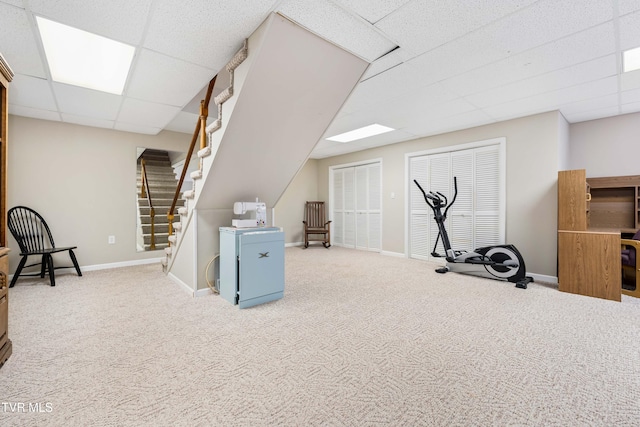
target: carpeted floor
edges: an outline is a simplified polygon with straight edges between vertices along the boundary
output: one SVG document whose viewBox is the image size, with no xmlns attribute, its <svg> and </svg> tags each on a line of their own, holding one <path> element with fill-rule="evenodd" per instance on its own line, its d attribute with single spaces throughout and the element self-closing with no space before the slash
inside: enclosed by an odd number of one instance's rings
<svg viewBox="0 0 640 427">
<path fill-rule="evenodd" d="M 156 265 L 87 272 L 84 277 L 60 275 L 54 288 L 39 280 L 21 279 L 10 292 L 10 334 L 14 346 L 13 355 L 0 371 L 0 426 L 363 426 L 380 425 L 403 426 L 640 426 L 640 305 L 636 299 L 624 296 L 620 303 L 562 293 L 551 285 L 533 283 L 524 291 L 507 283 L 453 274 L 437 275 L 430 263 L 335 247 L 287 248 L 285 298 L 243 311 L 214 295 L 193 299 L 166 277 Z"/>
</svg>

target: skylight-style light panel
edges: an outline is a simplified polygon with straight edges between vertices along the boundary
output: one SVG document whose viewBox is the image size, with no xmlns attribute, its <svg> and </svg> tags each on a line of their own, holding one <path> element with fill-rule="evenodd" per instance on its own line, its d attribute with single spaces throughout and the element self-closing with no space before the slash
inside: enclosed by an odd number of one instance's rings
<svg viewBox="0 0 640 427">
<path fill-rule="evenodd" d="M 119 95 L 122 94 L 135 52 L 135 47 L 40 17 L 36 17 L 37 24 L 39 29 L 52 78 L 55 81 Z"/>
<path fill-rule="evenodd" d="M 623 72 L 628 72 L 640 69 L 640 47 L 636 47 L 638 48 L 631 49 L 623 52 Z"/>
<path fill-rule="evenodd" d="M 377 124 L 374 124 L 360 128 L 325 139 L 338 142 L 344 143 L 353 141 L 381 134 L 395 130 L 395 129 Z"/>
</svg>

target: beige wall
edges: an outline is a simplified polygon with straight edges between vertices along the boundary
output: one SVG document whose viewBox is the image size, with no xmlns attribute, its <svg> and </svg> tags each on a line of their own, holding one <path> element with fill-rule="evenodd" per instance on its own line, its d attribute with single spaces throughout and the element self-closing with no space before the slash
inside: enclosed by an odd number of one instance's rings
<svg viewBox="0 0 640 427">
<path fill-rule="evenodd" d="M 25 205 L 33 208 L 44 216 L 53 232 L 57 246 L 77 245 L 77 258 L 81 266 L 88 266 L 162 257 L 163 251 L 138 253 L 136 249 L 136 146 L 177 151 L 187 150 L 190 139 L 189 135 L 172 132 L 162 132 L 156 136 L 144 135 L 27 118 L 9 115 L 9 137 L 8 206 Z M 10 270 L 14 271 L 18 261 L 18 245 L 10 236 Z M 107 244 L 109 235 L 116 236 L 116 245 Z M 68 264 L 61 259 L 60 265 Z"/>
<path fill-rule="evenodd" d="M 304 205 L 306 201 L 318 200 L 318 160 L 311 159 L 306 162 L 277 203 L 275 207 L 275 226 L 283 227 L 285 234 L 285 243 L 302 243 L 304 240 L 302 223 L 304 212 Z"/>
<path fill-rule="evenodd" d="M 640 132 L 640 113 L 634 113 L 619 116 L 573 124 L 571 126 L 570 148 L 571 152 L 570 169 L 586 169 L 587 177 L 640 175 L 640 166 L 638 162 L 640 158 L 640 146 L 638 139 Z"/>
<path fill-rule="evenodd" d="M 528 272 L 556 277 L 557 192 L 556 188 L 559 152 L 568 134 L 558 131 L 567 127 L 565 119 L 558 112 L 551 112 L 480 127 L 434 136 L 324 159 L 318 160 L 318 199 L 329 201 L 328 179 L 329 167 L 378 158 L 382 158 L 383 192 L 383 216 L 382 251 L 405 253 L 405 154 L 429 149 L 490 139 L 498 137 L 506 137 L 507 177 L 506 241 L 515 245 L 523 253 Z M 390 198 L 392 191 L 396 197 Z"/>
</svg>

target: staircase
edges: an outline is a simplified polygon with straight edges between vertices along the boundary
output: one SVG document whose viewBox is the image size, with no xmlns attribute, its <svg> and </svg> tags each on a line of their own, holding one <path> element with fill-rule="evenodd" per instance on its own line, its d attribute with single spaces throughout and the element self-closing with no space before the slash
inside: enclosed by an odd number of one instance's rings
<svg viewBox="0 0 640 427">
<path fill-rule="evenodd" d="M 306 161 L 315 146 L 335 117 L 366 70 L 368 63 L 278 14 L 271 14 L 244 43 L 240 50 L 218 74 L 213 89 L 214 97 L 209 110 L 217 109 L 217 118 L 207 126 L 198 125 L 206 135 L 206 144 L 197 152 L 199 169 L 191 173 L 193 187 L 182 195 L 186 202 L 177 210 L 162 265 L 165 272 L 195 295 L 200 291 L 207 291 L 209 267 L 219 252 L 219 227 L 230 226 L 233 215 L 233 203 L 237 201 L 254 201 L 258 196 L 270 212 Z"/>
<path fill-rule="evenodd" d="M 146 196 L 142 198 L 141 160 L 144 159 L 151 201 L 155 211 L 154 224 L 155 250 L 163 249 L 168 247 L 169 227 L 167 216 L 178 184 L 167 151 L 147 149 L 139 157 L 137 163 L 137 188 L 136 186 L 138 205 L 138 244 L 139 250 L 150 251 L 151 247 L 151 219 L 149 203 Z M 184 204 L 184 200 L 179 198 L 178 205 Z"/>
</svg>

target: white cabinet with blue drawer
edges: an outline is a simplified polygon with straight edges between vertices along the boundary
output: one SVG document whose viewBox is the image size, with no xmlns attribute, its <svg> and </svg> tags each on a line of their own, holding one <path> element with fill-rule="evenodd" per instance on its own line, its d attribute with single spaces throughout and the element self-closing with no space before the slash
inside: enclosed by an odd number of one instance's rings
<svg viewBox="0 0 640 427">
<path fill-rule="evenodd" d="M 284 293 L 284 233 L 281 228 L 274 227 L 260 228 L 244 228 L 220 227 L 220 295 L 226 300 L 233 304 L 237 304 L 242 309 L 282 298 Z"/>
</svg>

